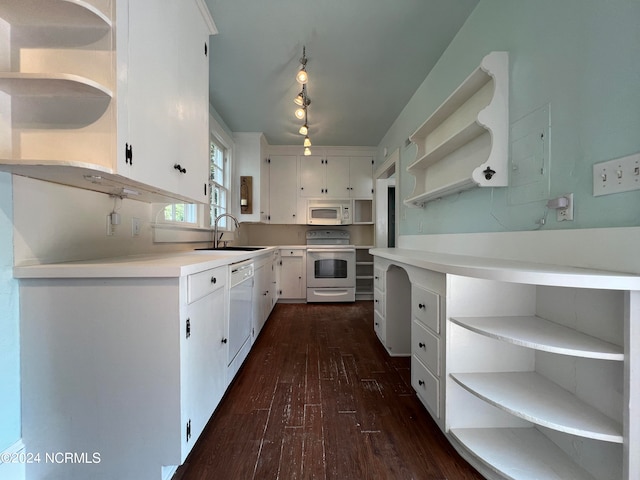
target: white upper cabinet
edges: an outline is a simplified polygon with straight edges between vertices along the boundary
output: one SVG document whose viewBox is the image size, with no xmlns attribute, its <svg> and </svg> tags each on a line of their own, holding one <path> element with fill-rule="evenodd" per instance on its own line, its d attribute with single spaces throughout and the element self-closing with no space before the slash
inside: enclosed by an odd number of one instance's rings
<svg viewBox="0 0 640 480">
<path fill-rule="evenodd" d="M 330 155 L 320 156 L 300 156 L 300 196 L 314 198 L 372 198 L 373 192 L 373 157 L 369 156 L 358 157 L 346 156 L 334 156 Z"/>
<path fill-rule="evenodd" d="M 294 224 L 298 223 L 297 195 L 297 156 L 293 155 L 271 155 L 268 162 L 269 170 L 269 210 L 267 222 L 275 224 Z"/>
<path fill-rule="evenodd" d="M 366 156 L 368 157 L 350 157 L 349 164 L 349 189 L 350 197 L 355 198 L 369 199 L 373 198 L 373 166 L 374 162 L 373 157 Z"/>
<path fill-rule="evenodd" d="M 40 0 L 7 0 L 0 5 L 0 35 L 7 49 L 0 51 L 0 111 L 7 120 L 0 125 L 0 169 L 23 175 L 107 193 L 120 193 L 127 189 L 131 198 L 149 201 L 172 199 L 207 202 L 208 128 L 208 36 L 215 32 L 215 26 L 200 2 L 193 0 L 178 5 L 167 0 L 92 0 L 88 1 Z"/>
</svg>

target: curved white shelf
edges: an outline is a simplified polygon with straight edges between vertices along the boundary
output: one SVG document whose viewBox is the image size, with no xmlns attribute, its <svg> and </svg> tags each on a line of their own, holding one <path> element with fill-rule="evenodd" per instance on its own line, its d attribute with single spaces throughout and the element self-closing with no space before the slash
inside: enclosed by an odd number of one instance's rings
<svg viewBox="0 0 640 480">
<path fill-rule="evenodd" d="M 535 372 L 502 372 L 498 373 L 450 373 L 451 378 L 471 393 L 492 405 L 527 421 L 555 430 L 587 438 L 616 443 L 623 443 L 622 425 L 581 401 L 577 397 Z"/>
<path fill-rule="evenodd" d="M 447 139 L 443 140 L 440 144 L 426 152 L 406 169 L 410 172 L 426 168 L 436 163 L 448 155 L 479 136 L 486 131 L 483 126 L 479 124 L 475 119 L 464 127 L 450 135 Z"/>
<path fill-rule="evenodd" d="M 3 0 L 0 4 L 0 17 L 12 25 L 27 26 L 44 26 L 89 27 L 112 27 L 112 22 L 105 13 L 101 11 L 89 2 L 82 0 Z"/>
<path fill-rule="evenodd" d="M 548 352 L 579 357 L 619 361 L 624 361 L 624 353 L 622 347 L 599 339 L 543 319 L 536 316 L 513 316 L 509 317 L 474 317 L 450 318 L 451 321 L 469 330 L 484 336 L 525 347 Z"/>
<path fill-rule="evenodd" d="M 10 72 L 0 72 L 0 89 L 10 95 L 20 96 L 69 97 L 91 97 L 112 98 L 113 94 L 111 90 L 95 81 L 78 75 L 59 73 L 32 73 Z"/>
<path fill-rule="evenodd" d="M 578 466 L 552 442 L 548 439 L 535 428 L 466 428 L 450 430 L 451 435 L 485 466 L 491 470 L 498 473 L 506 478 L 522 480 L 565 480 L 569 479 L 590 480 L 595 480 L 594 477 Z"/>
</svg>

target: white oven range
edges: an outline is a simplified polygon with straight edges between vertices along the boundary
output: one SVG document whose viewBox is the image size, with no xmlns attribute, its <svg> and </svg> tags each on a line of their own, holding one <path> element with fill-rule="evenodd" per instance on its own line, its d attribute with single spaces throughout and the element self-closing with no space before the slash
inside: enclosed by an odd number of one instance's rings
<svg viewBox="0 0 640 480">
<path fill-rule="evenodd" d="M 307 244 L 307 302 L 355 302 L 355 246 L 350 244 L 349 232 L 345 230 L 331 229 L 308 230 L 306 234 Z"/>
</svg>

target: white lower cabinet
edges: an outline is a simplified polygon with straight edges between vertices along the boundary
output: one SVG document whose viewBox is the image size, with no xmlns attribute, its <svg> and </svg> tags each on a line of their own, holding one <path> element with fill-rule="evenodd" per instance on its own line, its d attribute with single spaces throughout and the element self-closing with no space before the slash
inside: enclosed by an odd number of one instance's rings
<svg viewBox="0 0 640 480">
<path fill-rule="evenodd" d="M 306 300 L 306 248 L 302 248 L 284 248 L 280 249 L 280 256 L 279 267 L 280 271 L 279 298 L 285 300 Z"/>
<path fill-rule="evenodd" d="M 277 286 L 276 282 L 277 258 L 275 252 L 270 252 L 269 254 L 259 257 L 255 260 L 254 281 L 253 321 L 252 332 L 252 342 L 256 339 L 267 320 L 277 300 Z"/>
<path fill-rule="evenodd" d="M 184 461 L 220 400 L 226 388 L 227 266 L 187 276 L 164 278 L 76 278 L 22 279 L 20 283 L 23 438 L 26 450 L 32 453 L 73 452 L 93 458 L 96 453 L 101 461 L 58 464 L 44 461 L 27 465 L 27 479 L 64 478 L 68 480 L 83 480 L 89 478 L 128 478 L 156 480 L 167 477 Z"/>
<path fill-rule="evenodd" d="M 640 352 L 638 329 L 640 318 L 640 282 L 633 275 L 456 256 L 387 249 L 373 249 L 376 265 L 376 292 L 381 284 L 379 268 L 386 272 L 386 340 L 379 334 L 382 342 L 387 341 L 391 316 L 388 306 L 397 302 L 388 290 L 392 268 L 406 270 L 409 280 L 402 284 L 411 290 L 411 379 L 418 396 L 455 447 L 488 479 L 557 479 L 635 480 L 640 477 L 640 416 L 640 376 L 637 369 Z"/>
</svg>

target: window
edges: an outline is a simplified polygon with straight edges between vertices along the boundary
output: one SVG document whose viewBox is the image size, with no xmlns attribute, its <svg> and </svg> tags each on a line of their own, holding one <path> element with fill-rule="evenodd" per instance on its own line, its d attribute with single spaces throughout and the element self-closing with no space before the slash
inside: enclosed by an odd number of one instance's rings
<svg viewBox="0 0 640 480">
<path fill-rule="evenodd" d="M 220 215 L 228 212 L 229 184 L 230 182 L 227 161 L 226 149 L 213 137 L 210 142 L 210 179 L 209 183 L 211 195 L 210 196 L 210 207 L 211 225 L 213 226 L 216 218 Z M 217 226 L 222 229 L 226 229 L 228 217 L 222 217 Z"/>
<path fill-rule="evenodd" d="M 197 208 L 195 204 L 189 204 L 181 203 L 179 204 L 174 204 L 166 205 L 164 209 L 164 222 L 175 222 L 197 224 Z"/>
</svg>

